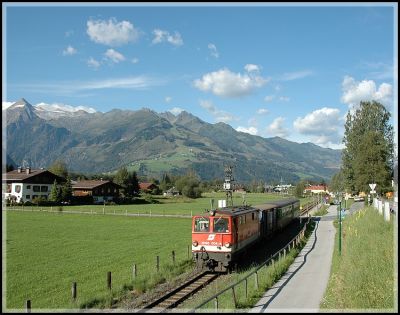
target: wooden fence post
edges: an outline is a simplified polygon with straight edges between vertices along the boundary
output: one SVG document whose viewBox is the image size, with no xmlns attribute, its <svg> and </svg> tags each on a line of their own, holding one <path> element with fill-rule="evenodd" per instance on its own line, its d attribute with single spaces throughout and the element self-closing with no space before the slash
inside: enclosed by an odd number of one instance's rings
<svg viewBox="0 0 400 315">
<path fill-rule="evenodd" d="M 156 259 L 156 263 L 157 273 L 159 270 L 159 256 L 157 256 Z"/>
<path fill-rule="evenodd" d="M 255 284 L 257 291 L 259 289 L 258 274 L 259 273 L 255 272 Z"/>
<path fill-rule="evenodd" d="M 215 309 L 215 311 L 218 311 L 218 297 L 215 297 L 214 303 Z"/>
<path fill-rule="evenodd" d="M 233 300 L 235 308 L 236 308 L 237 304 L 236 298 L 235 291 L 234 287 L 232 287 L 232 292 Z"/>
<path fill-rule="evenodd" d="M 107 275 L 107 287 L 110 291 L 111 289 L 111 272 L 108 272 Z"/>
<path fill-rule="evenodd" d="M 175 251 L 172 251 L 172 261 L 175 266 Z"/>
<path fill-rule="evenodd" d="M 246 277 L 245 282 L 245 296 L 247 300 L 248 297 L 248 282 Z"/>
<path fill-rule="evenodd" d="M 77 295 L 77 284 L 78 283 L 74 282 L 72 284 L 72 298 L 75 302 Z"/>
<path fill-rule="evenodd" d="M 135 279 L 137 275 L 137 266 L 138 265 L 134 264 L 133 263 L 132 272 L 133 279 Z"/>
<path fill-rule="evenodd" d="M 29 313 L 31 312 L 31 300 L 26 300 L 26 312 Z"/>
</svg>

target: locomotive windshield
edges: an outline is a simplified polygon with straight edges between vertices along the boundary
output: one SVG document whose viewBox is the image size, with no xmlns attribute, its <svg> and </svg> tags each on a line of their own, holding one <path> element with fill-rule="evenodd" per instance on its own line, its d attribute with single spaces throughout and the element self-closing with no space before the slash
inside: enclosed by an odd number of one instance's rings
<svg viewBox="0 0 400 315">
<path fill-rule="evenodd" d="M 220 217 L 218 218 L 214 218 L 214 223 L 213 221 L 214 228 L 213 232 L 215 232 L 224 233 L 229 232 L 229 222 L 227 218 L 224 218 Z"/>
<path fill-rule="evenodd" d="M 198 218 L 195 218 L 194 228 L 194 232 L 209 232 L 210 223 L 208 218 L 200 217 L 196 217 Z"/>
</svg>

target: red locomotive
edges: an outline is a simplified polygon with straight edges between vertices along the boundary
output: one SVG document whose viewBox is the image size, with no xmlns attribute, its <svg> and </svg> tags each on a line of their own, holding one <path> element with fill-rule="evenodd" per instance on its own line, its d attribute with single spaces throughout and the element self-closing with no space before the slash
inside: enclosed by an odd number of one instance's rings
<svg viewBox="0 0 400 315">
<path fill-rule="evenodd" d="M 293 198 L 270 202 L 255 206 L 227 207 L 210 211 L 206 214 L 193 216 L 192 223 L 192 250 L 193 258 L 199 267 L 208 269 L 212 271 L 226 272 L 231 269 L 233 265 L 244 252 L 258 241 L 271 237 L 275 232 L 280 230 L 291 222 L 299 217 L 300 203 L 298 199 L 291 199 Z"/>
</svg>

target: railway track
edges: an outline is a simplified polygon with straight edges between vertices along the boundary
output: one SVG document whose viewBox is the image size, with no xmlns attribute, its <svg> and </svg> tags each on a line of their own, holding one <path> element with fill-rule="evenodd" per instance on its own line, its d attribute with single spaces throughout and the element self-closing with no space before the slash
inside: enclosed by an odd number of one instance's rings
<svg viewBox="0 0 400 315">
<path fill-rule="evenodd" d="M 147 305 L 139 311 L 140 313 L 147 312 L 166 312 L 167 310 L 175 307 L 193 294 L 201 289 L 217 278 L 220 275 L 207 272 L 203 272 L 185 283 L 167 293 L 163 296 Z"/>
</svg>

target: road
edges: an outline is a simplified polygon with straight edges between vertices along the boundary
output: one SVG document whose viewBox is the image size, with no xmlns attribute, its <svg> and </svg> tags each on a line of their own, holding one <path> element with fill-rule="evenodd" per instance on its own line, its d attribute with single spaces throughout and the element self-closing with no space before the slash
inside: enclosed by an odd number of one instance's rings
<svg viewBox="0 0 400 315">
<path fill-rule="evenodd" d="M 328 208 L 328 214 L 321 217 L 315 217 L 316 225 L 315 229 L 305 246 L 299 254 L 284 276 L 270 289 L 263 296 L 249 312 L 252 313 L 287 312 L 319 312 L 319 306 L 325 292 L 329 278 L 336 230 L 333 225 L 333 221 L 337 218 L 337 206 L 333 205 Z M 351 206 L 348 216 L 364 206 L 364 202 L 356 202 Z"/>
</svg>

